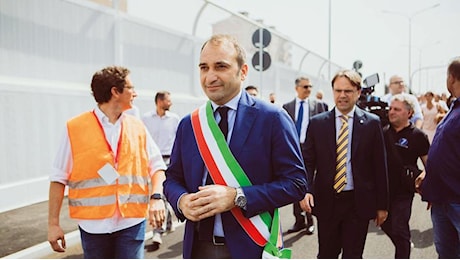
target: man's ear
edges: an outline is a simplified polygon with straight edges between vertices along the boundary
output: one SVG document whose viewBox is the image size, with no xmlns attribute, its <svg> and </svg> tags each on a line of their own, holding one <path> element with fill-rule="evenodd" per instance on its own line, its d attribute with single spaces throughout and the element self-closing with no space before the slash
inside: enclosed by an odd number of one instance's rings
<svg viewBox="0 0 460 260">
<path fill-rule="evenodd" d="M 244 81 L 246 79 L 248 71 L 248 66 L 245 62 L 245 64 L 243 64 L 240 70 L 241 81 Z"/>
<path fill-rule="evenodd" d="M 117 87 L 113 86 L 111 89 L 112 96 L 117 96 L 121 94 L 118 90 Z"/>
</svg>

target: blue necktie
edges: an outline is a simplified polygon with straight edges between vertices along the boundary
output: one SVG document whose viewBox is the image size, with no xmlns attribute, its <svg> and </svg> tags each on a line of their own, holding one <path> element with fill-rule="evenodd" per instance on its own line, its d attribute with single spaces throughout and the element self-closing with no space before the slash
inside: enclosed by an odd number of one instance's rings
<svg viewBox="0 0 460 260">
<path fill-rule="evenodd" d="M 300 138 L 301 127 L 303 119 L 303 107 L 304 101 L 300 101 L 300 106 L 298 112 L 298 114 L 296 122 L 296 127 L 298 135 Z"/>
</svg>

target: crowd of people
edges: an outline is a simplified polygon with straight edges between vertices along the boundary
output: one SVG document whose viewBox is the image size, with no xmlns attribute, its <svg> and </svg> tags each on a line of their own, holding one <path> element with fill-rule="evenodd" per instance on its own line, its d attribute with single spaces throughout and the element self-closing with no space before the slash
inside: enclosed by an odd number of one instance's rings
<svg viewBox="0 0 460 260">
<path fill-rule="evenodd" d="M 288 232 L 293 233 L 305 229 L 308 236 L 315 233 L 315 217 L 318 236 L 318 258 L 362 258 L 370 219 L 383 230 L 395 246 L 395 258 L 410 258 L 411 242 L 409 222 L 414 194 L 419 192 L 431 210 L 435 246 L 440 258 L 460 258 L 460 252 L 460 162 L 460 111 L 458 98 L 460 94 L 460 58 L 453 59 L 448 68 L 447 89 L 455 99 L 447 100 L 447 95 L 438 96 L 430 92 L 418 98 L 408 93 L 402 77 L 395 75 L 389 79 L 389 93 L 380 98 L 389 105 L 388 125 L 382 126 L 380 118 L 356 105 L 361 93 L 361 77 L 354 70 L 343 70 L 336 73 L 331 82 L 334 105 L 329 106 L 322 100 L 323 92 L 316 90 L 316 98 L 310 97 L 314 86 L 308 77 L 300 76 L 294 80 L 295 99 L 278 106 L 273 92 L 268 102 L 261 100 L 257 86 L 242 87 L 249 71 L 245 51 L 235 39 L 228 35 L 214 35 L 202 45 L 199 60 L 200 83 L 209 101 L 181 119 L 169 110 L 172 104 L 169 91 L 158 91 L 154 98 L 155 109 L 142 115 L 133 105 L 136 93 L 127 68 L 120 66 L 109 66 L 93 74 L 91 88 L 96 104 L 93 110 L 80 114 L 67 122 L 50 177 L 48 240 L 54 252 L 65 252 L 66 243 L 59 219 L 65 188 L 69 189 L 68 195 L 70 216 L 78 221 L 85 258 L 144 258 L 144 237 L 147 223 L 153 227 L 152 251 L 160 248 L 162 234 L 174 231 L 173 214 L 181 221 L 186 221 L 183 245 L 183 258 L 258 258 L 265 257 L 290 258 L 291 252 L 282 246 L 278 208 L 293 204 L 294 223 Z"/>
</svg>

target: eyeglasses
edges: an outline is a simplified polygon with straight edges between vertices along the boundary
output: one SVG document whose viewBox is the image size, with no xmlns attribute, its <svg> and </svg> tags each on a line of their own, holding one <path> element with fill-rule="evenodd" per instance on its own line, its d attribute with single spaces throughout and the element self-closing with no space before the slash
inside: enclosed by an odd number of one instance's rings
<svg viewBox="0 0 460 260">
<path fill-rule="evenodd" d="M 396 85 L 404 84 L 404 81 L 396 81 L 394 82 L 390 82 L 390 84 L 398 84 Z"/>
<path fill-rule="evenodd" d="M 314 86 L 310 85 L 306 85 L 302 86 L 304 89 L 312 88 Z"/>
<path fill-rule="evenodd" d="M 342 92 L 346 95 L 350 95 L 356 92 L 354 91 L 356 90 L 348 90 L 334 89 L 333 91 L 337 94 L 341 94 Z"/>
</svg>

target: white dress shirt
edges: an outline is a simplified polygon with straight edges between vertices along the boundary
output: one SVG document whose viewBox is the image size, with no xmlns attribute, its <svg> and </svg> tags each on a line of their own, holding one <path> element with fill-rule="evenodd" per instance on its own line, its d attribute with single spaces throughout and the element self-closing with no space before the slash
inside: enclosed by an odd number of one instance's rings
<svg viewBox="0 0 460 260">
<path fill-rule="evenodd" d="M 353 175 L 352 171 L 351 154 L 352 136 L 353 130 L 353 126 L 354 114 L 356 107 L 355 105 L 352 110 L 347 114 L 348 118 L 348 142 L 347 151 L 346 174 L 346 185 L 343 191 L 354 190 Z M 343 114 L 335 107 L 335 115 L 336 137 L 336 141 L 338 140 L 340 129 L 342 125 L 342 122 L 340 118 Z"/>
<path fill-rule="evenodd" d="M 159 116 L 156 110 L 144 114 L 142 117 L 142 121 L 143 121 L 151 136 L 160 149 L 162 155 L 171 155 L 171 153 L 175 138 L 177 129 L 180 119 L 178 115 L 173 113 L 169 111 L 165 111 L 165 116 Z"/>
</svg>

